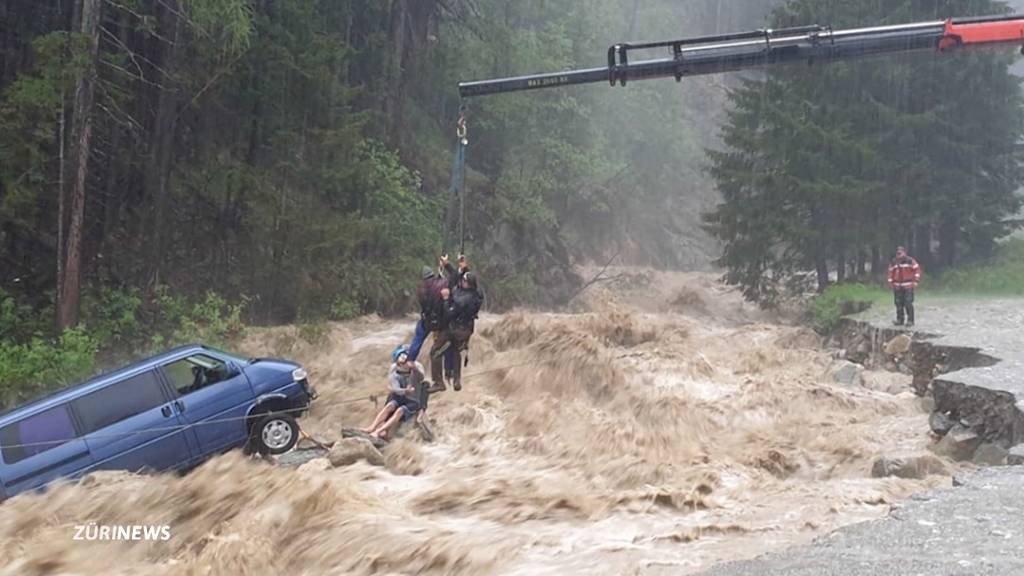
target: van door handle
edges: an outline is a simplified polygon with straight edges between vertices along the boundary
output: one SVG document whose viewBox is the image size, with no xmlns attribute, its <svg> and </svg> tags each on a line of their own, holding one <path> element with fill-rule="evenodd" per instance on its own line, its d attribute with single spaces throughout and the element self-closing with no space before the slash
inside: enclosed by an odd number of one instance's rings
<svg viewBox="0 0 1024 576">
<path fill-rule="evenodd" d="M 161 408 L 161 412 L 164 417 L 166 418 L 170 417 L 172 413 L 171 410 L 170 406 L 166 405 Z"/>
<path fill-rule="evenodd" d="M 183 413 L 186 411 L 186 407 L 184 403 L 180 401 L 175 401 L 174 403 L 179 412 L 179 413 Z"/>
</svg>

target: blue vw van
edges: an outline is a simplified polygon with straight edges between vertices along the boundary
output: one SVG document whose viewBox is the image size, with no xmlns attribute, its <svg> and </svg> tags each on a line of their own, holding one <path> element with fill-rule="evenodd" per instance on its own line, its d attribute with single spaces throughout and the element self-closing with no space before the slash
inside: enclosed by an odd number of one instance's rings
<svg viewBox="0 0 1024 576">
<path fill-rule="evenodd" d="M 293 448 L 300 432 L 295 419 L 306 412 L 315 395 L 304 368 L 292 362 L 268 359 L 246 359 L 199 344 L 181 347 L 78 384 L 0 415 L 0 500 L 42 486 L 59 478 L 76 478 L 96 470 L 159 471 L 188 469 L 219 453 L 242 447 L 265 454 L 281 454 Z"/>
</svg>

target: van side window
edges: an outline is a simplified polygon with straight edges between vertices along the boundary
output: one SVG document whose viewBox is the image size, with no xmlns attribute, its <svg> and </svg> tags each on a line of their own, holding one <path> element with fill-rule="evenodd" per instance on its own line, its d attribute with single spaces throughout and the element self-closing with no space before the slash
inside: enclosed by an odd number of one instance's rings
<svg viewBox="0 0 1024 576">
<path fill-rule="evenodd" d="M 116 383 L 73 401 L 75 408 L 81 419 L 84 433 L 88 434 L 161 405 L 167 401 L 155 372 L 151 370 Z"/>
<path fill-rule="evenodd" d="M 227 365 L 219 360 L 203 354 L 197 354 L 164 366 L 165 372 L 172 385 L 177 391 L 179 395 L 185 395 L 225 380 L 227 375 Z"/>
<path fill-rule="evenodd" d="M 67 405 L 61 405 L 9 425 L 0 430 L 0 443 L 3 459 L 8 465 L 57 447 L 77 437 Z"/>
</svg>

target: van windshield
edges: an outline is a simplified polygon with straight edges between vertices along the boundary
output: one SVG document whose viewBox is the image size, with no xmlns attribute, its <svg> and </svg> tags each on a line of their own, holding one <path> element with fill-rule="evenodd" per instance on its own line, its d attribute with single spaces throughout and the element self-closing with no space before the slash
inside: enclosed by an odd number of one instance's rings
<svg viewBox="0 0 1024 576">
<path fill-rule="evenodd" d="M 240 355 L 211 346 L 203 346 L 207 349 L 235 362 L 241 366 L 247 365 L 251 363 L 251 360 Z"/>
</svg>

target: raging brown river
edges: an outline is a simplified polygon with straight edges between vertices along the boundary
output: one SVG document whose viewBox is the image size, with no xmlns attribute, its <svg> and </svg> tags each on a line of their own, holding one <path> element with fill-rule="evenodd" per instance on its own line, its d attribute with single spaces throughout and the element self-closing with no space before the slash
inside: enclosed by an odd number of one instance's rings
<svg viewBox="0 0 1024 576">
<path fill-rule="evenodd" d="M 0 575 L 67 574 L 688 574 L 727 560 L 744 558 L 808 541 L 840 526 L 882 516 L 901 498 L 949 482 L 948 474 L 917 479 L 871 478 L 875 457 L 928 453 L 928 417 L 910 390 L 909 376 L 868 371 L 857 386 L 839 384 L 829 375 L 833 359 L 814 332 L 756 310 L 710 275 L 616 270 L 613 278 L 588 289 L 571 312 L 482 315 L 461 392 L 447 391 L 431 398 L 429 416 L 437 439 L 427 444 L 411 429 L 383 450 L 383 460 L 335 467 L 323 457 L 297 467 L 278 466 L 233 452 L 215 459 L 184 476 L 102 473 L 39 495 L 21 495 L 0 506 Z M 389 351 L 411 337 L 414 319 L 369 318 L 331 325 L 328 334 L 309 342 L 294 327 L 255 329 L 235 348 L 251 356 L 282 356 L 304 362 L 321 395 L 302 427 L 321 441 L 339 441 L 341 426 L 367 426 L 377 410 L 365 397 L 385 393 Z M 141 541 L 74 540 L 76 525 L 168 525 L 171 538 Z"/>
</svg>

